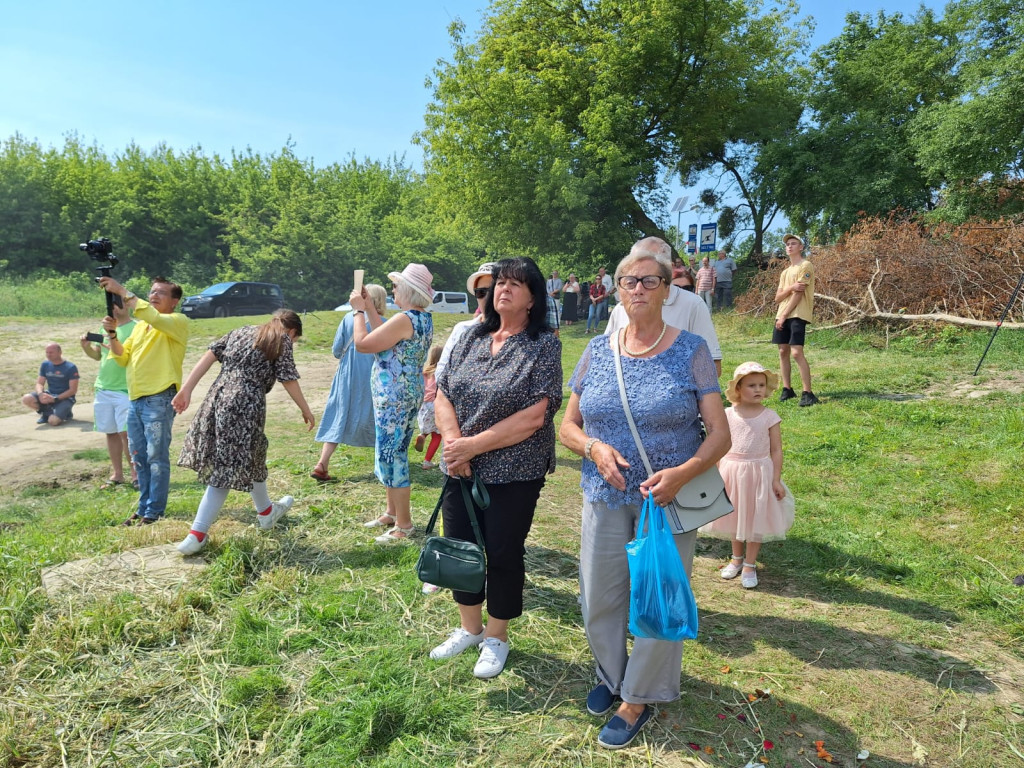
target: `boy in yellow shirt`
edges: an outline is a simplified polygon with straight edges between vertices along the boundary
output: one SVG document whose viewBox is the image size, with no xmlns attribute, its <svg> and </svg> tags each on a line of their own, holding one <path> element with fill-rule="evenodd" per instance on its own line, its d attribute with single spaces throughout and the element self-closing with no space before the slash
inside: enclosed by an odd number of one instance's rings
<svg viewBox="0 0 1024 768">
<path fill-rule="evenodd" d="M 802 385 L 802 392 L 799 405 L 803 407 L 819 404 L 819 400 L 812 391 L 810 368 L 804 353 L 805 330 L 813 316 L 814 270 L 813 265 L 803 257 L 804 241 L 795 235 L 787 233 L 783 238 L 791 265 L 781 273 L 775 301 L 779 304 L 773 334 L 772 343 L 779 345 L 781 385 L 780 401 L 796 398 L 796 394 L 791 385 L 791 359 L 796 362 Z"/>
</svg>

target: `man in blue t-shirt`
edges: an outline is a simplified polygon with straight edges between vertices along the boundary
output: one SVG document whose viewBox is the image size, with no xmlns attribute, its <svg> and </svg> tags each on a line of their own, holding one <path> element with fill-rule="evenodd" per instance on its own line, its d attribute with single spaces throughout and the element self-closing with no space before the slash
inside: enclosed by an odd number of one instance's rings
<svg viewBox="0 0 1024 768">
<path fill-rule="evenodd" d="M 77 367 L 72 363 L 63 359 L 60 345 L 51 342 L 45 349 L 46 360 L 41 364 L 34 392 L 26 394 L 22 400 L 24 405 L 39 414 L 38 424 L 48 424 L 56 426 L 71 418 L 79 383 L 79 373 Z"/>
</svg>

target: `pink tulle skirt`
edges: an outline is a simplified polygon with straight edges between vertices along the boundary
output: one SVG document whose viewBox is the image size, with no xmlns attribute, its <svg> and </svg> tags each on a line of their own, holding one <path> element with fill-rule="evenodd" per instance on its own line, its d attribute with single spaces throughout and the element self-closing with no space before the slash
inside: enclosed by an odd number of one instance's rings
<svg viewBox="0 0 1024 768">
<path fill-rule="evenodd" d="M 760 542 L 784 539 L 794 520 L 795 500 L 787 487 L 783 500 L 776 499 L 772 489 L 773 464 L 770 457 L 756 459 L 738 458 L 728 454 L 720 460 L 719 465 L 727 493 L 734 507 L 733 512 L 700 528 L 700 533 L 721 539 Z"/>
</svg>

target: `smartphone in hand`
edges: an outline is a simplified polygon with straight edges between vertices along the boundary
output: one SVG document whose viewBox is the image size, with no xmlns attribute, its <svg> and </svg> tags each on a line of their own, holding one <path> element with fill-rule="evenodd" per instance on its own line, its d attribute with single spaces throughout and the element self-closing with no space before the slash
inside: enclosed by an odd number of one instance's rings
<svg viewBox="0 0 1024 768">
<path fill-rule="evenodd" d="M 105 340 L 104 336 L 98 333 L 92 332 L 87 332 L 85 335 L 87 341 L 102 344 Z"/>
</svg>

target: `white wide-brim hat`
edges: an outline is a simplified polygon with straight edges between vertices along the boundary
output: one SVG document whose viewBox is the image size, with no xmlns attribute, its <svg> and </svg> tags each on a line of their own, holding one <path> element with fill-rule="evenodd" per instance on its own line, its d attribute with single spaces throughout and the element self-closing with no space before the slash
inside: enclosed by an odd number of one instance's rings
<svg viewBox="0 0 1024 768">
<path fill-rule="evenodd" d="M 434 292 L 431 286 L 432 280 L 432 275 L 426 266 L 422 264 L 410 263 L 405 267 L 401 273 L 395 272 L 388 273 L 388 278 L 393 282 L 403 282 L 410 286 L 414 291 L 426 299 L 428 304 L 432 302 Z"/>
<path fill-rule="evenodd" d="M 737 389 L 741 381 L 745 376 L 756 373 L 764 374 L 766 377 L 766 387 L 765 398 L 767 399 L 778 386 L 778 379 L 777 375 L 757 362 L 750 361 L 742 363 L 736 368 L 733 377 L 727 384 L 726 396 L 730 403 L 737 403 L 739 400 Z"/>
<path fill-rule="evenodd" d="M 484 276 L 492 276 L 494 268 L 498 265 L 494 262 L 486 262 L 480 265 L 479 269 L 470 275 L 466 282 L 468 294 L 474 294 L 477 280 Z"/>
</svg>

